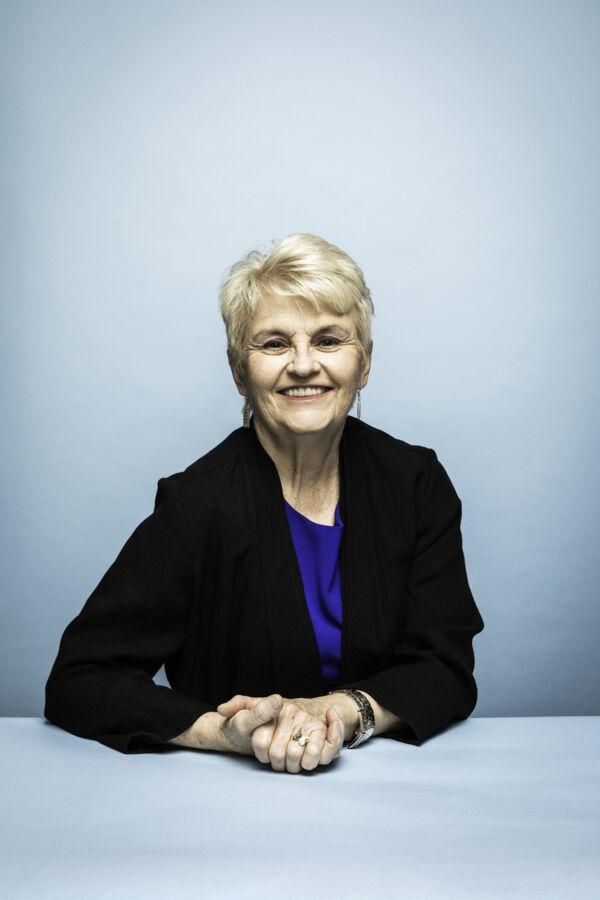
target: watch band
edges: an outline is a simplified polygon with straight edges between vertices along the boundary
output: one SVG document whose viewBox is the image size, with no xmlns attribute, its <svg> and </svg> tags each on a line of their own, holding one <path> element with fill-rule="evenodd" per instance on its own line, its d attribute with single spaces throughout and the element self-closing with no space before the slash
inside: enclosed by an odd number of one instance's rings
<svg viewBox="0 0 600 900">
<path fill-rule="evenodd" d="M 350 695 L 355 701 L 359 708 L 360 724 L 347 746 L 347 749 L 354 749 L 370 738 L 374 730 L 375 722 L 374 712 L 371 704 L 365 695 L 354 689 L 340 688 L 328 691 L 328 694 L 343 693 Z"/>
</svg>

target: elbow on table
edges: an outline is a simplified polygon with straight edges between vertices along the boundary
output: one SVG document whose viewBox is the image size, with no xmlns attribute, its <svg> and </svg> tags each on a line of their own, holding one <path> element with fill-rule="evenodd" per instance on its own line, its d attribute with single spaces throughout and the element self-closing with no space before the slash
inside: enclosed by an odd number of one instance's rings
<svg viewBox="0 0 600 900">
<path fill-rule="evenodd" d="M 475 679 L 472 675 L 470 675 L 466 680 L 463 691 L 463 712 L 460 716 L 460 719 L 467 719 L 473 712 L 476 706 L 478 698 L 478 688 Z"/>
<path fill-rule="evenodd" d="M 67 725 L 67 717 L 65 714 L 69 706 L 63 681 L 60 677 L 50 676 L 45 685 L 45 700 L 43 713 L 46 720 L 52 724 L 70 731 Z"/>
<path fill-rule="evenodd" d="M 92 700 L 84 671 L 80 665 L 74 665 L 62 669 L 58 672 L 52 671 L 45 685 L 44 717 L 47 721 L 75 735 L 82 737 L 94 736 L 96 728 L 93 713 L 96 704 Z"/>
</svg>

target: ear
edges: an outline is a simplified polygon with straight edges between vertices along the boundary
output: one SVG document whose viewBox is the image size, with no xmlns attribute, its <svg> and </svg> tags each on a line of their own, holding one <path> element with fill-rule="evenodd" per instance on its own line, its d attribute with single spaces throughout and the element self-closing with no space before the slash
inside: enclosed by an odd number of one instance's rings
<svg viewBox="0 0 600 900">
<path fill-rule="evenodd" d="M 371 366 L 372 356 L 373 343 L 371 340 L 371 344 L 369 352 L 365 356 L 361 372 L 361 389 L 365 388 L 368 382 L 369 375 Z"/>
<path fill-rule="evenodd" d="M 244 380 L 243 375 L 235 364 L 232 356 L 229 351 L 227 353 L 229 366 L 235 383 L 239 393 L 245 397 L 247 393 Z"/>
</svg>

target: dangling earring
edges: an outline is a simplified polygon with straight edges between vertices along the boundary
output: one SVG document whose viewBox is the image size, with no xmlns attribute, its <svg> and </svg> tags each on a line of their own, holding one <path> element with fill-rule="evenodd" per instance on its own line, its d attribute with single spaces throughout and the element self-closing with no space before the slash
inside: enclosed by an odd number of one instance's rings
<svg viewBox="0 0 600 900">
<path fill-rule="evenodd" d="M 357 393 L 357 418 L 360 419 L 361 417 L 361 393 L 360 388 Z"/>
<path fill-rule="evenodd" d="M 250 416 L 252 411 L 252 407 L 247 397 L 246 396 L 242 410 L 243 418 L 243 428 L 250 428 Z"/>
</svg>

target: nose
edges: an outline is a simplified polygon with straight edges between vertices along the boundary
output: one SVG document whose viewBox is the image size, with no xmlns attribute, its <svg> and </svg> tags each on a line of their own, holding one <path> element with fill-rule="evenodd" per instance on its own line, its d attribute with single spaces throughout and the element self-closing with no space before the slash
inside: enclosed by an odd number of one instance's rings
<svg viewBox="0 0 600 900">
<path fill-rule="evenodd" d="M 311 374 L 319 369 L 319 364 L 312 351 L 305 345 L 298 345 L 294 351 L 292 359 L 288 365 L 288 371 L 297 375 L 306 376 Z"/>
</svg>

